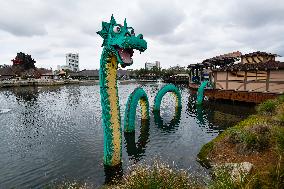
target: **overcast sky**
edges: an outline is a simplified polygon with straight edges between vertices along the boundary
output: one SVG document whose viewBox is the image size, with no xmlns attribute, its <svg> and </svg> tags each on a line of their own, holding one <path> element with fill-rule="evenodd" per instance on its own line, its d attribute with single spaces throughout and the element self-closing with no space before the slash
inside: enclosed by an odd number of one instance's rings
<svg viewBox="0 0 284 189">
<path fill-rule="evenodd" d="M 245 54 L 254 51 L 265 51 L 275 53 L 284 56 L 284 0 L 278 0 L 181 0 L 114 0 L 110 1 L 104 0 L 0 0 L 0 64 L 11 64 L 10 60 L 14 58 L 19 51 L 30 54 L 37 62 L 35 66 L 55 69 L 58 65 L 65 65 L 65 53 L 78 51 L 80 59 L 80 69 L 99 69 L 102 39 L 96 32 L 100 30 L 102 21 L 109 21 L 112 13 L 118 23 L 123 23 L 124 18 L 127 18 L 128 26 L 132 26 L 137 34 L 142 33 L 148 44 L 148 49 L 143 53 L 135 52 L 134 57 L 134 64 L 130 68 L 142 68 L 145 62 L 159 60 L 164 69 L 178 64 L 184 66 L 218 55 L 238 50 Z"/>
</svg>

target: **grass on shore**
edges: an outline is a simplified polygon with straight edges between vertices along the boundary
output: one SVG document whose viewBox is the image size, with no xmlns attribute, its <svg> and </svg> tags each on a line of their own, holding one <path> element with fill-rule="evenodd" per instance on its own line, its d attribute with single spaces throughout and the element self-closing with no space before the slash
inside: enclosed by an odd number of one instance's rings
<svg viewBox="0 0 284 189">
<path fill-rule="evenodd" d="M 149 166 L 150 165 L 136 165 L 132 167 L 129 173 L 123 178 L 122 182 L 112 186 L 108 186 L 107 188 L 123 189 L 161 189 L 193 189 L 204 188 L 197 180 L 197 179 L 191 176 L 187 171 L 183 170 L 179 170 L 171 167 L 167 164 L 156 159 L 153 164 Z"/>
<path fill-rule="evenodd" d="M 284 96 L 280 96 L 279 98 L 267 101 L 257 106 L 257 114 L 251 116 L 233 127 L 226 130 L 216 138 L 203 146 L 198 156 L 199 160 L 208 167 L 214 164 L 231 163 L 238 163 L 246 161 L 253 163 L 254 167 L 252 173 L 240 182 L 233 182 L 228 174 L 225 170 L 217 172 L 216 176 L 209 188 L 284 188 L 284 126 Z"/>
<path fill-rule="evenodd" d="M 115 180 L 110 183 L 110 185 L 105 185 L 99 188 L 101 189 L 200 189 L 205 188 L 204 183 L 199 180 L 191 175 L 190 175 L 188 171 L 171 167 L 167 163 L 160 161 L 162 160 L 155 159 L 151 165 L 144 164 L 134 165 L 129 168 L 129 173 L 123 176 L 122 180 Z M 50 185 L 44 188 L 47 189 L 86 189 L 93 188 L 85 184 L 77 182 L 70 182 L 66 181 L 56 185 Z"/>
</svg>

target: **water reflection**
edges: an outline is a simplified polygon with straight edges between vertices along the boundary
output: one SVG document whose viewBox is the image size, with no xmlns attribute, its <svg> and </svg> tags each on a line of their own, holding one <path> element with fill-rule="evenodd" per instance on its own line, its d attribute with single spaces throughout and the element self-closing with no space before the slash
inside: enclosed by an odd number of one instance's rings
<svg viewBox="0 0 284 189">
<path fill-rule="evenodd" d="M 25 87 L 21 88 L 12 88 L 14 89 L 10 91 L 15 95 L 17 101 L 22 102 L 26 102 L 28 104 L 32 104 L 37 101 L 37 100 L 39 93 L 38 87 Z"/>
<path fill-rule="evenodd" d="M 74 106 L 76 108 L 78 107 L 80 99 L 81 93 L 81 91 L 79 87 L 77 86 L 78 87 L 69 88 L 68 87 L 66 91 L 68 94 L 68 105 L 70 106 Z"/>
<path fill-rule="evenodd" d="M 193 115 L 197 120 L 198 125 L 201 127 L 206 127 L 208 133 L 218 131 L 219 134 L 227 128 L 234 126 L 238 122 L 250 115 L 255 113 L 254 105 L 249 103 L 249 106 L 244 106 L 244 104 L 234 104 L 226 102 L 214 101 L 204 101 L 203 104 L 199 105 L 196 104 L 196 95 L 191 94 L 188 99 L 187 111 L 188 115 Z"/>
<path fill-rule="evenodd" d="M 181 112 L 182 108 L 175 108 L 175 113 L 173 118 L 168 124 L 164 123 L 164 121 L 162 117 L 161 116 L 159 111 L 155 111 L 153 112 L 154 116 L 155 123 L 158 128 L 165 132 L 169 132 L 169 133 L 174 131 L 177 130 L 180 122 L 181 116 Z M 168 115 L 165 117 L 169 117 Z"/>
<path fill-rule="evenodd" d="M 121 180 L 122 176 L 123 176 L 123 172 L 122 163 L 119 164 L 115 166 L 112 166 L 104 165 L 105 180 L 105 184 L 114 184 L 116 181 Z"/>
<path fill-rule="evenodd" d="M 2 114 L 7 113 L 11 111 L 11 109 L 0 109 L 0 114 Z"/>
<path fill-rule="evenodd" d="M 149 120 L 141 120 L 141 122 L 140 133 L 137 144 L 135 141 L 135 132 L 131 132 L 131 133 L 124 132 L 125 143 L 126 147 L 127 154 L 133 159 L 134 159 L 134 162 L 138 162 L 141 159 L 145 152 L 146 148 L 146 144 L 148 143 L 149 133 L 149 127 L 150 123 Z"/>
</svg>

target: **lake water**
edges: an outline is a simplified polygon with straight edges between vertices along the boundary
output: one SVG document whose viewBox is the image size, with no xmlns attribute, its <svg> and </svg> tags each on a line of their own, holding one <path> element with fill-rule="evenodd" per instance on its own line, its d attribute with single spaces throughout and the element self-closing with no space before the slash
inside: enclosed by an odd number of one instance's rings
<svg viewBox="0 0 284 189">
<path fill-rule="evenodd" d="M 103 164 L 103 130 L 101 124 L 101 111 L 99 85 L 86 86 L 70 85 L 69 86 L 2 89 L 0 91 L 0 113 L 0 188 L 40 188 L 49 184 L 75 180 L 94 187 L 104 184 L 105 180 L 105 170 Z M 202 107 L 195 107 L 194 103 L 195 99 L 187 88 L 181 87 L 183 109 L 175 115 L 174 98 L 168 93 L 163 99 L 160 117 L 151 113 L 150 123 L 141 127 L 139 108 L 137 108 L 137 123 L 135 135 L 123 135 L 123 161 L 122 168 L 123 172 L 127 172 L 127 167 L 134 164 L 143 162 L 150 163 L 153 159 L 158 158 L 178 168 L 186 169 L 197 175 L 207 175 L 206 169 L 200 166 L 196 160 L 196 156 L 203 144 L 214 138 L 226 128 L 231 126 L 254 112 L 254 107 L 237 105 L 206 102 Z M 150 104 L 152 107 L 154 98 L 158 90 L 163 85 L 151 84 L 130 84 L 128 85 L 119 85 L 119 94 L 121 110 L 121 122 L 123 123 L 125 104 L 130 93 L 138 86 L 142 86 L 148 95 Z"/>
</svg>

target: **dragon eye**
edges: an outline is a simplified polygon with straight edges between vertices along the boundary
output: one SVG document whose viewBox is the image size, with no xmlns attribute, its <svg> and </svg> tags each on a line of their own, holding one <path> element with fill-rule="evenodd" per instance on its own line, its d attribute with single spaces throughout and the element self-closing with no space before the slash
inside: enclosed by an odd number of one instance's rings
<svg viewBox="0 0 284 189">
<path fill-rule="evenodd" d="M 120 33 L 121 29 L 120 26 L 114 26 L 113 31 L 116 33 Z"/>
</svg>

